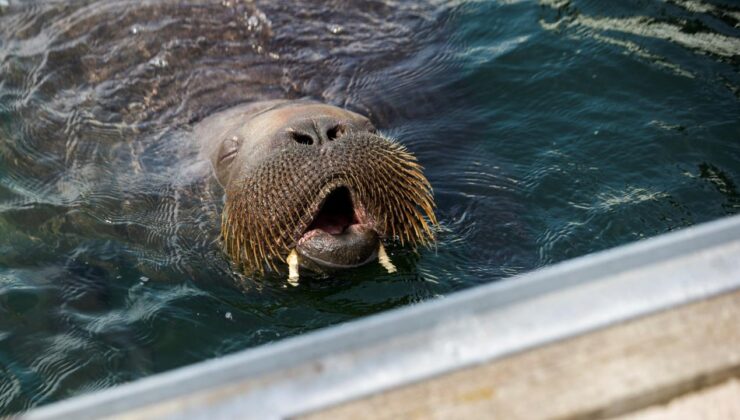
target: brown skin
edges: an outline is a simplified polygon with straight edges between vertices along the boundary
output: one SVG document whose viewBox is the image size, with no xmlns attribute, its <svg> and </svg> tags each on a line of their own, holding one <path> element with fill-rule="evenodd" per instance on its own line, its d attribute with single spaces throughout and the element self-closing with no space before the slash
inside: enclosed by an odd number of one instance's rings
<svg viewBox="0 0 740 420">
<path fill-rule="evenodd" d="M 349 131 L 375 133 L 376 129 L 366 117 L 337 107 L 316 102 L 276 100 L 255 103 L 234 107 L 211 116 L 195 126 L 195 135 L 202 145 L 202 154 L 211 162 L 218 181 L 227 191 L 246 177 L 249 171 L 281 149 L 295 147 L 296 143 L 317 148 L 327 147 L 332 142 L 342 140 L 343 134 Z M 352 192 L 339 188 L 323 199 L 329 211 L 319 213 L 297 242 L 296 249 L 301 256 L 301 264 L 321 268 L 346 268 L 359 266 L 375 259 L 380 239 L 371 219 L 363 210 L 362 204 L 352 200 Z"/>
</svg>

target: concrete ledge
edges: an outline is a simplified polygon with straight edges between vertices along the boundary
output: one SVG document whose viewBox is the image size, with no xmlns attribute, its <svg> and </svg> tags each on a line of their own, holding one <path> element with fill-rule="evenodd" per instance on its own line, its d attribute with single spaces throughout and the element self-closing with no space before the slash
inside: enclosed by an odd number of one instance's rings
<svg viewBox="0 0 740 420">
<path fill-rule="evenodd" d="M 683 306 L 509 357 L 460 370 L 327 409 L 302 417 L 306 419 L 336 419 L 479 418 L 482 414 L 501 419 L 583 419 L 606 418 L 664 403 L 678 396 L 740 375 L 740 290 L 719 297 Z M 677 416 L 683 407 L 674 407 L 670 413 Z M 740 411 L 740 399 L 735 404 Z"/>
<path fill-rule="evenodd" d="M 507 280 L 461 292 L 445 298 L 389 312 L 157 375 L 123 386 L 57 403 L 26 413 L 28 418 L 94 418 L 110 416 L 145 418 L 285 418 L 339 407 L 396 389 L 414 386 L 422 381 L 492 363 L 523 352 L 662 311 L 724 294 L 732 302 L 740 285 L 740 217 L 733 217 L 579 258 Z M 633 355 L 650 355 L 637 348 L 649 349 L 680 336 L 679 331 L 692 337 L 697 328 L 710 328 L 711 310 L 691 329 L 680 329 L 685 316 L 672 323 L 645 324 L 633 345 Z M 603 339 L 581 351 L 580 370 L 587 370 L 606 358 Z M 733 358 L 726 354 L 724 367 L 697 364 L 710 378 L 734 375 Z M 603 400 L 593 409 L 576 411 L 586 416 L 623 413 L 627 408 L 614 408 Z M 537 370 L 531 366 L 509 371 L 503 382 Z M 726 342 L 716 341 L 714 346 L 737 346 L 736 336 L 729 335 Z M 541 400 L 540 404 L 558 406 L 561 402 L 554 394 L 550 400 Z M 653 342 L 650 335 L 664 330 L 671 333 Z M 683 360 L 687 366 L 698 362 L 701 355 Z M 635 401 L 635 397 L 617 397 L 615 401 Z M 588 402 L 592 395 L 571 398 Z M 528 398 L 524 387 L 518 398 Z M 473 400 L 488 394 L 472 394 Z M 603 356 L 589 361 L 590 354 Z M 384 407 L 375 406 L 373 414 Z M 671 348 L 670 342 L 659 348 Z"/>
<path fill-rule="evenodd" d="M 740 419 L 740 379 L 731 379 L 721 384 L 677 398 L 664 405 L 650 407 L 618 418 L 618 420 L 693 420 L 697 419 L 710 420 Z"/>
</svg>

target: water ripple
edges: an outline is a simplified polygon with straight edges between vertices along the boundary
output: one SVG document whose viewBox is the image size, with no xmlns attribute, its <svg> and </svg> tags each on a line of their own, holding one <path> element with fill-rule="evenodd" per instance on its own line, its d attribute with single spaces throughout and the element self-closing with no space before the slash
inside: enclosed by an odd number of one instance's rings
<svg viewBox="0 0 740 420">
<path fill-rule="evenodd" d="M 264 343 L 522 273 L 541 266 L 740 211 L 740 144 L 739 9 L 727 4 L 694 0 L 602 1 L 410 1 L 360 0 L 348 7 L 345 1 L 92 1 L 79 2 L 13 2 L 0 8 L 0 416 Z M 390 276 L 378 264 L 304 280 L 299 287 L 287 287 L 280 272 L 256 279 L 239 274 L 221 251 L 218 237 L 224 190 L 211 178 L 209 163 L 200 160 L 191 125 L 212 112 L 255 99 L 307 97 L 366 113 L 385 135 L 398 139 L 417 156 L 433 186 L 440 222 L 437 245 L 429 250 L 387 249 L 400 272 Z"/>
</svg>

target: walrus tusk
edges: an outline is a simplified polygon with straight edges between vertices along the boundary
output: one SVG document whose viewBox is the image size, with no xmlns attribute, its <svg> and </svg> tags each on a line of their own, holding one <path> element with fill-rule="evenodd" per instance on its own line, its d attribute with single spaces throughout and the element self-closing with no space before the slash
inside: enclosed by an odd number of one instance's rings
<svg viewBox="0 0 740 420">
<path fill-rule="evenodd" d="M 299 260 L 297 250 L 293 249 L 288 256 L 286 262 L 288 263 L 289 271 L 288 282 L 293 286 L 297 286 L 299 279 Z"/>
<path fill-rule="evenodd" d="M 378 258 L 379 262 L 389 273 L 393 273 L 397 271 L 396 267 L 391 261 L 382 243 L 382 241 L 379 245 L 378 254 Z"/>
</svg>

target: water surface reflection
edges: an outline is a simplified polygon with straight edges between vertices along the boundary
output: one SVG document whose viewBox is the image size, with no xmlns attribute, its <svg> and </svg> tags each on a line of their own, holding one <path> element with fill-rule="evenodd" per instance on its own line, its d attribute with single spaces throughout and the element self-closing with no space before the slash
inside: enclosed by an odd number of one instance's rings
<svg viewBox="0 0 740 420">
<path fill-rule="evenodd" d="M 438 1 L 212 2 L 158 1 L 0 2 L 0 413 L 10 413 L 220 355 L 500 279 L 552 263 L 737 212 L 740 208 L 739 8 L 722 1 Z M 390 276 L 375 264 L 288 289 L 280 279 L 245 278 L 232 270 L 217 241 L 222 192 L 198 157 L 191 124 L 219 109 L 265 97 L 318 99 L 367 114 L 385 133 L 399 139 L 417 155 L 435 189 L 442 226 L 438 247 L 416 253 L 401 249 L 390 250 L 401 272 Z"/>
</svg>

